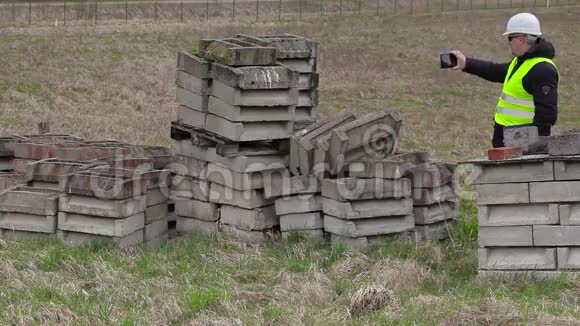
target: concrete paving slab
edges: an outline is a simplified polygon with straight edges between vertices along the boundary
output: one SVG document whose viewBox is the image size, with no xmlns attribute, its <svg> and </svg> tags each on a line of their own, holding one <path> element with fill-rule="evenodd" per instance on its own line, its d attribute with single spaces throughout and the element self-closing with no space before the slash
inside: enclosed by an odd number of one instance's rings
<svg viewBox="0 0 580 326">
<path fill-rule="evenodd" d="M 537 204 L 516 204 L 494 205 L 480 205 L 478 208 L 478 218 L 480 226 L 512 226 L 525 225 L 548 224 L 559 224 L 560 219 L 557 204 L 548 204 L 541 203 Z"/>
<path fill-rule="evenodd" d="M 172 197 L 177 200 L 179 198 L 190 198 L 201 201 L 209 201 L 210 183 L 206 180 L 202 180 L 191 177 L 176 175 L 173 177 L 171 189 Z"/>
<path fill-rule="evenodd" d="M 425 206 L 413 206 L 413 214 L 415 217 L 415 223 L 421 225 L 430 224 L 450 219 L 455 219 L 459 218 L 459 205 L 457 202 L 449 201 L 444 201 L 436 204 Z"/>
<path fill-rule="evenodd" d="M 260 106 L 237 106 L 228 104 L 216 97 L 210 95 L 208 109 L 210 113 L 233 122 L 250 122 L 273 121 L 291 121 L 295 120 L 295 106 L 270 106 L 266 107 Z"/>
<path fill-rule="evenodd" d="M 403 177 L 408 170 L 415 165 L 410 163 L 397 161 L 393 161 L 389 159 L 382 160 L 367 160 L 349 163 L 346 169 L 347 174 L 351 177 L 362 178 L 380 178 L 395 179 Z"/>
<path fill-rule="evenodd" d="M 561 226 L 533 225 L 533 237 L 535 246 L 580 246 L 580 226 Z"/>
<path fill-rule="evenodd" d="M 227 225 L 231 225 L 237 228 L 249 231 L 262 230 L 270 229 L 279 225 L 279 217 L 276 215 L 274 205 L 249 210 L 229 205 L 221 205 L 221 222 Z"/>
<path fill-rule="evenodd" d="M 324 214 L 344 219 L 358 219 L 365 218 L 380 217 L 412 214 L 413 210 L 413 201 L 411 198 L 393 199 L 381 199 L 355 200 L 348 202 L 335 200 L 328 198 L 323 198 L 322 205 Z"/>
<path fill-rule="evenodd" d="M 85 233 L 59 230 L 56 232 L 57 239 L 67 246 L 79 246 L 88 245 L 92 243 L 107 242 L 113 243 L 120 248 L 124 248 L 137 245 L 143 243 L 143 230 L 138 230 L 125 236 L 119 237 L 114 237 L 103 235 Z"/>
<path fill-rule="evenodd" d="M 145 219 L 144 212 L 139 213 L 127 218 L 119 219 L 99 217 L 65 212 L 58 212 L 58 230 L 95 234 L 116 237 L 124 237 L 138 230 L 143 230 L 145 223 Z"/>
<path fill-rule="evenodd" d="M 318 229 L 322 230 L 324 228 L 324 224 L 323 219 L 320 212 L 307 212 L 303 213 L 296 213 L 290 214 L 280 215 L 280 231 L 285 232 L 296 230 L 313 230 Z"/>
<path fill-rule="evenodd" d="M 196 233 L 208 235 L 214 234 L 218 232 L 218 221 L 207 221 L 195 218 L 185 217 L 181 216 L 177 216 L 176 230 L 178 234 L 189 234 Z"/>
<path fill-rule="evenodd" d="M 192 127 L 201 128 L 201 129 L 206 128 L 206 121 L 207 113 L 199 111 L 183 105 L 179 105 L 177 111 L 177 121 Z"/>
<path fill-rule="evenodd" d="M 145 212 L 146 208 L 146 196 L 141 196 L 118 200 L 106 199 L 75 195 L 64 195 L 59 198 L 58 209 L 63 212 L 73 213 L 94 216 L 113 218 L 121 219 Z"/>
<path fill-rule="evenodd" d="M 359 237 L 398 233 L 412 229 L 415 227 L 413 214 L 408 215 L 394 216 L 351 220 L 341 219 L 328 215 L 324 215 L 324 226 L 325 232 L 340 235 L 346 237 Z"/>
<path fill-rule="evenodd" d="M 481 226 L 479 228 L 479 234 L 478 243 L 480 247 L 529 247 L 533 246 L 533 242 L 532 225 L 527 226 L 493 226 L 489 227 Z"/>
<path fill-rule="evenodd" d="M 413 188 L 412 192 L 412 196 L 414 205 L 431 205 L 446 201 L 455 200 L 459 198 L 459 195 L 455 189 L 452 184 L 447 184 L 439 187 L 429 188 Z"/>
<path fill-rule="evenodd" d="M 456 166 L 455 164 L 439 163 L 426 163 L 417 165 L 408 169 L 406 176 L 411 180 L 413 188 L 430 188 L 441 187 L 452 183 L 455 174 Z"/>
<path fill-rule="evenodd" d="M 0 211 L 9 212 L 16 212 L 40 215 L 56 215 L 58 211 L 58 203 L 60 192 L 53 190 L 19 186 L 11 188 L 0 193 Z"/>
<path fill-rule="evenodd" d="M 242 89 L 285 89 L 292 88 L 297 86 L 299 77 L 298 73 L 284 66 L 258 66 L 232 67 L 216 63 L 212 63 L 212 77 L 214 81 L 218 81 L 233 88 Z"/>
<path fill-rule="evenodd" d="M 238 38 L 251 43 L 262 46 L 271 46 L 277 49 L 277 59 L 300 58 L 313 58 L 319 56 L 319 43 L 299 36 L 284 33 L 286 34 L 278 35 L 252 36 L 242 34 L 238 34 L 237 37 Z"/>
<path fill-rule="evenodd" d="M 511 280 L 516 279 L 529 278 L 537 280 L 550 280 L 559 279 L 564 276 L 568 277 L 570 279 L 576 278 L 580 276 L 580 272 L 564 271 L 543 271 L 539 270 L 527 271 L 520 271 L 514 270 L 510 271 L 506 270 L 479 270 L 477 278 L 484 279 L 499 279 L 504 280 L 506 279 Z"/>
<path fill-rule="evenodd" d="M 163 220 L 167 221 L 168 215 L 168 202 L 164 202 L 159 204 L 147 207 L 145 211 L 145 224 L 147 225 L 159 220 Z"/>
<path fill-rule="evenodd" d="M 563 161 L 554 161 L 554 170 L 555 180 L 580 180 L 580 162 L 576 161 L 567 161 L 561 160 Z"/>
<path fill-rule="evenodd" d="M 265 47 L 243 42 L 237 42 L 233 39 L 218 40 L 200 39 L 199 50 L 200 56 L 208 60 L 213 61 L 230 66 L 268 66 L 275 65 L 277 57 L 277 50 L 272 47 Z"/>
<path fill-rule="evenodd" d="M 20 173 L 10 172 L 0 172 L 0 191 L 26 182 L 26 178 L 24 174 Z"/>
<path fill-rule="evenodd" d="M 201 95 L 207 95 L 211 94 L 211 83 L 210 79 L 204 78 L 200 78 L 196 76 L 192 75 L 180 70 L 176 70 L 176 86 L 180 87 L 191 92 Z"/>
<path fill-rule="evenodd" d="M 489 248 L 482 248 L 478 249 L 479 269 L 484 270 L 556 270 L 556 248 L 512 247 L 491 247 Z"/>
<path fill-rule="evenodd" d="M 558 269 L 562 269 L 567 270 L 569 269 L 574 270 L 578 270 L 578 274 L 580 274 L 580 247 L 561 247 L 557 249 L 557 253 Z"/>
<path fill-rule="evenodd" d="M 297 87 L 300 90 L 311 90 L 318 89 L 319 85 L 319 74 L 317 73 L 300 73 L 299 76 Z"/>
<path fill-rule="evenodd" d="M 144 231 L 144 241 L 150 241 L 167 234 L 168 230 L 168 224 L 166 220 L 159 220 L 149 224 L 145 224 Z"/>
<path fill-rule="evenodd" d="M 308 198 L 310 194 L 320 193 L 322 189 L 322 181 L 318 180 L 315 176 L 288 176 L 281 179 L 281 182 L 277 183 L 266 183 L 264 188 L 266 197 L 278 197 L 296 195 L 304 195 Z"/>
<path fill-rule="evenodd" d="M 218 205 L 215 203 L 198 201 L 193 199 L 180 199 L 175 201 L 175 212 L 178 216 L 201 219 L 202 220 L 214 222 L 218 220 L 219 216 Z"/>
<path fill-rule="evenodd" d="M 169 195 L 169 193 L 167 189 L 161 188 L 153 188 L 155 189 L 150 189 L 146 191 L 146 205 L 147 207 L 156 205 L 162 203 L 167 202 Z"/>
<path fill-rule="evenodd" d="M 293 130 L 293 121 L 273 121 L 251 122 L 233 122 L 218 116 L 209 113 L 206 118 L 206 128 L 214 132 L 223 137 L 235 142 L 258 141 L 263 140 L 286 139 L 291 137 Z"/>
<path fill-rule="evenodd" d="M 207 162 L 187 156 L 177 155 L 171 169 L 178 175 L 191 177 L 204 180 L 208 178 L 207 177 L 209 167 Z"/>
<path fill-rule="evenodd" d="M 180 87 L 176 87 L 176 103 L 180 104 L 180 106 L 184 106 L 189 108 L 203 113 L 208 111 L 209 95 L 200 95 Z"/>
<path fill-rule="evenodd" d="M 274 204 L 274 199 L 266 199 L 263 190 L 251 190 L 241 191 L 222 185 L 213 182 L 210 187 L 210 196 L 209 194 L 210 201 L 214 203 L 225 204 L 248 209 L 252 209 L 272 205 Z"/>
<path fill-rule="evenodd" d="M 87 171 L 85 172 L 80 172 L 62 177 L 59 183 L 60 191 L 67 194 L 74 194 L 92 197 L 111 199 L 124 199 L 144 195 L 146 191 L 146 181 L 137 174 L 131 176 L 125 175 L 117 175 L 95 171 Z"/>
<path fill-rule="evenodd" d="M 315 195 L 289 196 L 277 199 L 275 201 L 276 215 L 281 215 L 322 211 L 322 197 L 319 193 Z"/>
<path fill-rule="evenodd" d="M 52 233 L 56 232 L 57 224 L 57 219 L 56 215 L 39 215 L 27 213 L 13 212 L 0 212 L 0 229 L 46 233 Z"/>
<path fill-rule="evenodd" d="M 288 177 L 288 171 L 285 169 L 277 169 L 247 173 L 242 173 L 230 170 L 222 166 L 210 163 L 208 167 L 207 179 L 212 183 L 216 183 L 235 189 L 243 191 L 248 190 L 262 189 L 266 187 L 274 187 L 277 185 L 282 184 L 283 180 Z"/>
<path fill-rule="evenodd" d="M 298 59 L 292 58 L 284 59 L 286 58 L 279 58 L 278 63 L 300 73 L 312 73 L 317 72 L 317 58 L 302 58 Z"/>
<path fill-rule="evenodd" d="M 283 106 L 296 106 L 298 103 L 299 97 L 297 88 L 278 89 L 243 90 L 229 86 L 219 81 L 214 80 L 212 86 L 212 95 L 220 99 L 225 103 L 236 106 L 254 106 L 258 107 Z"/>
<path fill-rule="evenodd" d="M 309 89 L 307 90 L 300 90 L 299 89 L 297 106 L 300 107 L 315 107 L 319 105 L 319 91 L 315 89 Z"/>
<path fill-rule="evenodd" d="M 580 133 L 569 133 L 571 134 L 554 135 L 550 136 L 548 140 L 548 151 L 549 155 L 553 156 L 557 156 L 562 155 L 562 156 L 571 155 L 580 155 Z"/>
<path fill-rule="evenodd" d="M 575 202 L 580 201 L 580 181 L 558 181 L 554 182 L 533 182 L 529 184 L 530 198 L 530 202 Z"/>
<path fill-rule="evenodd" d="M 580 225 L 580 203 L 571 203 L 567 204 L 559 205 L 559 209 L 560 225 Z M 556 222 L 551 224 L 557 224 Z"/>
<path fill-rule="evenodd" d="M 210 65 L 208 61 L 195 55 L 184 52 L 180 51 L 182 52 L 178 52 L 177 59 L 177 69 L 185 72 L 196 77 L 206 79 L 210 78 Z"/>
<path fill-rule="evenodd" d="M 474 179 L 474 184 L 501 183 L 534 182 L 535 181 L 550 181 L 554 180 L 554 162 L 550 161 L 524 162 L 515 162 L 514 160 L 513 164 L 491 165 L 475 165 L 473 169 L 473 175 L 478 177 Z"/>
<path fill-rule="evenodd" d="M 410 197 L 411 193 L 411 189 L 410 180 L 405 178 L 397 179 L 381 179 L 377 178 L 373 179 L 342 178 L 343 179 L 325 179 L 322 184 L 322 196 L 340 201 L 345 201 L 371 199 L 398 198 Z"/>
<path fill-rule="evenodd" d="M 507 183 L 505 184 L 486 184 L 476 185 L 477 199 L 479 205 L 513 204 L 522 204 L 530 202 L 530 192 L 528 187 L 529 183 Z"/>
</svg>

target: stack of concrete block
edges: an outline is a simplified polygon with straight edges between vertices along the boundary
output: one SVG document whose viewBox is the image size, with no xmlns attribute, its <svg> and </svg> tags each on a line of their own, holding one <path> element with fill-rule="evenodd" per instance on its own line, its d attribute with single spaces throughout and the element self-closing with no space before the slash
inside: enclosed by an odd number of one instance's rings
<svg viewBox="0 0 580 326">
<path fill-rule="evenodd" d="M 69 161 L 51 158 L 47 159 L 44 159 L 29 163 L 26 172 L 26 180 L 30 187 L 59 190 L 59 181 L 62 176 L 73 173 L 86 168 L 99 166 L 99 163 L 89 163 L 81 161 Z"/>
<path fill-rule="evenodd" d="M 147 183 L 139 171 L 111 168 L 107 169 L 99 167 L 80 171 L 61 177 L 59 185 L 62 194 L 59 201 L 58 226 L 57 236 L 63 243 L 71 245 L 80 245 L 95 241 L 111 241 L 122 247 L 138 244 L 144 241 L 145 212 L 147 205 Z"/>
<path fill-rule="evenodd" d="M 1 191 L 15 185 L 20 184 L 25 182 L 24 174 L 13 171 L 13 163 L 15 152 L 15 144 L 23 140 L 24 138 L 20 136 L 9 136 L 7 137 L 0 137 L 0 191 Z"/>
<path fill-rule="evenodd" d="M 443 163 L 432 163 L 426 162 L 407 168 L 404 175 L 411 179 L 413 198 L 413 211 L 415 219 L 415 235 L 417 240 L 421 241 L 440 240 L 448 238 L 450 225 L 455 222 L 459 215 L 458 193 L 454 183 L 455 165 Z"/>
<path fill-rule="evenodd" d="M 288 34 L 276 35 L 256 36 L 240 35 L 237 37 L 248 42 L 263 46 L 270 46 L 277 49 L 277 62 L 299 73 L 298 83 L 297 87 L 299 91 L 295 122 L 294 127 L 294 131 L 303 130 L 316 122 L 317 115 L 316 108 L 319 101 L 319 75 L 317 71 L 319 52 L 319 43 L 299 36 Z"/>
<path fill-rule="evenodd" d="M 42 159 L 55 158 L 56 156 L 54 151 L 59 148 L 74 147 L 80 146 L 81 139 L 77 137 L 65 134 L 46 134 L 42 135 L 32 135 L 22 136 L 27 139 L 14 144 L 14 153 L 13 168 L 16 173 L 26 173 L 28 166 L 28 164 Z"/>
<path fill-rule="evenodd" d="M 322 188 L 324 220 L 324 230 L 330 234 L 332 245 L 343 242 L 349 246 L 361 250 L 365 250 L 370 246 L 381 242 L 385 239 L 398 235 L 407 237 L 409 232 L 414 229 L 413 202 L 411 195 L 411 184 L 409 179 L 390 174 L 382 174 L 385 164 L 370 162 L 357 168 L 356 177 L 323 180 Z"/>
<path fill-rule="evenodd" d="M 0 193 L 0 239 L 15 240 L 20 240 L 50 236 L 53 237 L 57 228 L 57 219 L 59 195 L 59 191 L 48 189 L 43 189 L 20 186 L 16 186 L 4 191 Z"/>
<path fill-rule="evenodd" d="M 208 110 L 209 96 L 211 92 L 210 63 L 207 60 L 184 52 L 179 52 L 177 59 L 176 86 L 176 101 L 178 104 L 177 117 L 177 121 L 192 127 L 205 128 L 206 117 Z"/>
<path fill-rule="evenodd" d="M 154 170 L 144 171 L 141 175 L 145 180 L 146 184 L 146 206 L 145 211 L 144 242 L 146 246 L 153 247 L 158 247 L 166 243 L 169 238 L 169 187 L 171 175 L 171 170 L 164 170 L 156 169 Z"/>
<path fill-rule="evenodd" d="M 276 215 L 280 217 L 280 228 L 283 238 L 287 238 L 292 233 L 299 233 L 306 237 L 318 239 L 324 239 L 324 226 L 322 214 L 322 207 L 321 184 L 319 180 L 313 176 L 307 177 L 296 176 L 289 178 L 282 184 L 274 185 L 279 193 L 274 193 L 270 189 L 269 194 L 279 198 L 275 200 Z"/>
<path fill-rule="evenodd" d="M 565 272 L 580 273 L 580 219 L 578 214 L 580 205 L 580 158 L 576 156 L 562 157 L 543 155 L 531 155 L 520 158 L 500 161 L 474 160 L 467 162 L 475 165 L 479 228 L 479 275 L 512 276 L 522 274 L 530 274 L 535 277 L 544 278 L 556 277 Z"/>
</svg>

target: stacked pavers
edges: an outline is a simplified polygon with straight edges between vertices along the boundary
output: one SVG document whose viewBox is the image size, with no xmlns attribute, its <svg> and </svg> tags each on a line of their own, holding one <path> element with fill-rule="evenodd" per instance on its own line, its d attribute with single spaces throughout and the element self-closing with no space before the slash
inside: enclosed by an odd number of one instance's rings
<svg viewBox="0 0 580 326">
<path fill-rule="evenodd" d="M 172 122 L 172 137 L 175 141 L 175 175 L 172 185 L 178 232 L 190 232 L 215 233 L 218 229 L 229 231 L 251 242 L 261 242 L 269 239 L 280 224 L 274 205 L 275 197 L 265 195 L 264 187 L 287 175 L 288 140 L 293 132 L 296 119 L 296 108 L 299 103 L 299 72 L 277 62 L 279 53 L 286 59 L 294 59 L 307 54 L 291 53 L 289 47 L 283 52 L 278 50 L 280 37 L 272 41 L 259 37 L 240 36 L 235 38 L 215 40 L 201 40 L 199 48 L 199 57 L 181 52 L 178 56 L 178 101 L 182 107 L 187 103 L 195 103 L 193 93 L 198 94 L 200 106 L 187 105 L 190 115 L 187 119 L 180 108 L 177 121 Z M 307 58 L 313 58 L 318 54 L 313 42 L 301 38 L 291 37 L 309 53 Z M 310 100 L 309 116 L 300 117 L 300 122 L 311 121 L 315 103 Z M 313 73 L 306 78 L 314 84 L 318 77 Z"/>
<path fill-rule="evenodd" d="M 307 177 L 295 176 L 285 180 L 286 182 L 270 189 L 269 195 L 273 197 L 278 197 L 275 202 L 276 213 L 280 218 L 280 228 L 283 238 L 287 238 L 293 232 L 299 233 L 309 238 L 324 239 L 324 226 L 322 212 L 321 182 L 313 176 Z"/>
<path fill-rule="evenodd" d="M 416 226 L 415 231 L 416 239 L 420 241 L 431 240 L 441 240 L 449 237 L 449 227 L 458 217 L 459 211 L 457 190 L 454 183 L 455 165 L 451 164 L 425 162 L 412 166 L 405 172 L 405 176 L 411 179 L 413 198 L 413 211 Z"/>
<path fill-rule="evenodd" d="M 16 186 L 2 192 L 0 192 L 0 239 L 18 240 L 32 238 L 40 236 L 54 236 L 57 226 L 57 222 L 58 204 L 60 192 L 56 190 L 35 188 L 22 186 Z"/>
<path fill-rule="evenodd" d="M 6 137 L 0 137 L 0 191 L 1 191 L 15 185 L 23 183 L 25 180 L 24 174 L 13 171 L 13 163 L 15 151 L 15 144 L 25 138 L 18 136 L 8 136 Z"/>
<path fill-rule="evenodd" d="M 538 278 L 555 277 L 564 272 L 580 272 L 580 220 L 578 210 L 580 199 L 580 156 L 562 156 L 567 154 L 576 155 L 580 145 L 579 138 L 565 140 L 566 136 L 555 136 L 548 141 L 553 150 L 558 147 L 558 155 L 532 155 L 514 159 L 495 161 L 485 159 L 468 161 L 475 164 L 475 180 L 479 209 L 478 213 L 479 225 L 479 269 L 481 275 L 492 275 L 509 276 L 521 274 L 530 274 Z"/>
<path fill-rule="evenodd" d="M 60 199 L 59 205 L 57 237 L 66 244 L 77 245 L 95 241 L 112 241 L 123 247 L 140 243 L 144 240 L 145 213 L 147 201 L 147 182 L 140 171 L 119 169 L 110 167 L 106 168 L 96 167 L 64 176 L 60 179 L 60 191 L 64 193 Z"/>
</svg>

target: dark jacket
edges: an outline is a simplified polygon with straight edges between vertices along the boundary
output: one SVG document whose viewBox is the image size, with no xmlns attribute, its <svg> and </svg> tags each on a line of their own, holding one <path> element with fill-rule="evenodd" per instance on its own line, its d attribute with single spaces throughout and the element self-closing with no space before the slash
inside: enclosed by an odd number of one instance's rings
<svg viewBox="0 0 580 326">
<path fill-rule="evenodd" d="M 557 119 L 558 87 L 559 77 L 556 68 L 552 65 L 546 62 L 542 62 L 535 65 L 525 76 L 522 81 L 524 89 L 529 93 L 533 95 L 535 110 L 534 125 L 538 126 L 540 135 L 549 135 L 551 127 L 556 123 Z M 472 58 L 467 58 L 465 67 L 463 71 L 476 75 L 489 81 L 503 83 L 505 79 L 510 63 L 494 63 Z M 541 38 L 539 38 L 535 45 L 530 48 L 526 53 L 518 58 L 518 63 L 512 73 L 518 69 L 523 61 L 529 58 L 541 57 L 553 59 L 555 55 L 555 50 L 553 44 Z"/>
</svg>

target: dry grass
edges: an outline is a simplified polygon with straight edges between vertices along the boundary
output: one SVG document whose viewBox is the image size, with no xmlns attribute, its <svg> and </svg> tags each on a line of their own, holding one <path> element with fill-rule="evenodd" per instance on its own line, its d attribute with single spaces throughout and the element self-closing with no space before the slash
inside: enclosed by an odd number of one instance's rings
<svg viewBox="0 0 580 326">
<path fill-rule="evenodd" d="M 321 42 L 320 72 L 321 114 L 326 115 L 347 107 L 361 113 L 389 108 L 401 110 L 403 116 L 402 147 L 406 150 L 429 150 L 436 158 L 453 160 L 482 155 L 488 146 L 491 135 L 492 112 L 500 85 L 495 85 L 465 74 L 437 69 L 438 52 L 443 48 L 457 48 L 478 57 L 501 61 L 509 58 L 507 45 L 500 35 L 512 10 L 495 11 L 458 12 L 432 15 L 389 17 L 326 17 L 303 22 L 269 23 L 246 25 L 224 22 L 215 23 L 195 22 L 187 24 L 112 24 L 104 26 L 5 28 L 0 30 L 0 130 L 5 133 L 34 132 L 39 121 L 49 119 L 54 131 L 73 133 L 92 138 L 115 138 L 136 143 L 170 145 L 168 124 L 175 117 L 174 90 L 175 55 L 178 50 L 194 48 L 201 37 L 231 36 L 241 32 L 259 34 L 289 32 L 305 36 Z M 576 80 L 580 79 L 580 64 L 577 59 L 579 31 L 575 26 L 580 9 L 576 7 L 534 10 L 542 21 L 546 36 L 555 43 L 558 55 L 557 59 L 562 77 L 560 96 L 560 129 L 579 124 L 580 118 L 576 109 L 580 94 Z"/>
<path fill-rule="evenodd" d="M 350 308 L 351 314 L 357 315 L 370 312 L 371 311 L 382 309 L 387 306 L 393 308 L 399 305 L 398 300 L 392 291 L 388 290 L 381 286 L 368 286 L 368 287 L 361 289 L 355 293 L 351 299 Z"/>
</svg>

